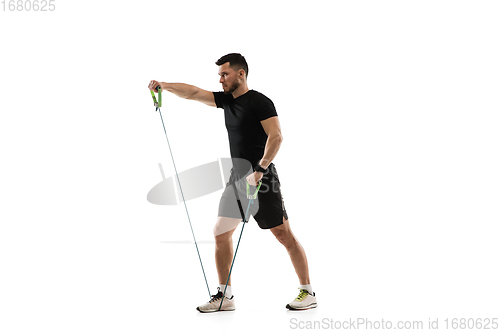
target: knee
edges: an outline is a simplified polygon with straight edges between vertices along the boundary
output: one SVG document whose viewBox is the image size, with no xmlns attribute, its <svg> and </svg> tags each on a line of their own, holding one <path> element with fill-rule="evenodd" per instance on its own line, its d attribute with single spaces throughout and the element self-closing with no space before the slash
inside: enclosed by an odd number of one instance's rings
<svg viewBox="0 0 500 333">
<path fill-rule="evenodd" d="M 274 233 L 274 234 L 277 240 L 287 248 L 287 249 L 293 247 L 295 243 L 296 245 L 297 240 L 295 238 L 293 234 L 285 230 L 281 230 Z"/>
<path fill-rule="evenodd" d="M 226 245 L 232 241 L 231 233 L 229 232 L 225 232 L 227 233 L 219 234 L 218 235 L 214 233 L 215 240 L 216 246 Z"/>
<path fill-rule="evenodd" d="M 216 246 L 224 246 L 228 244 L 232 241 L 232 230 L 227 230 L 227 227 L 223 227 L 222 228 L 220 224 L 217 224 L 214 228 L 213 232 L 215 240 Z"/>
<path fill-rule="evenodd" d="M 231 239 L 232 234 L 238 225 L 238 224 L 240 220 L 236 219 L 219 217 L 215 226 L 213 230 L 213 232 L 215 239 L 216 243 L 221 242 L 230 241 Z"/>
</svg>

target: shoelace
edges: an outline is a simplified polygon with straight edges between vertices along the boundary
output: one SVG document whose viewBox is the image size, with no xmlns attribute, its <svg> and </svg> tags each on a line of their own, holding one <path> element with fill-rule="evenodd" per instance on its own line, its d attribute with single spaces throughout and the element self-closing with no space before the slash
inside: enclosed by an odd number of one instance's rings
<svg viewBox="0 0 500 333">
<path fill-rule="evenodd" d="M 300 289 L 300 293 L 299 294 L 296 298 L 295 300 L 297 301 L 301 301 L 309 295 L 309 292 L 308 291 L 304 289 Z"/>
<path fill-rule="evenodd" d="M 211 303 L 212 303 L 222 298 L 223 295 L 222 292 L 219 291 L 216 295 L 212 295 L 212 299 L 208 302 Z"/>
</svg>

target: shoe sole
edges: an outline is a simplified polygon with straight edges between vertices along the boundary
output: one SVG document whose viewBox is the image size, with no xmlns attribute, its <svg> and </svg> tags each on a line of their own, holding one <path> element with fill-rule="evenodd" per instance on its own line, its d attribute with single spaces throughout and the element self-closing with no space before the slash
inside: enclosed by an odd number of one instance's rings
<svg viewBox="0 0 500 333">
<path fill-rule="evenodd" d="M 236 309 L 225 309 L 217 310 L 219 309 L 215 310 L 203 311 L 198 307 L 195 309 L 197 310 L 201 313 L 211 313 L 216 312 L 229 311 L 233 311 Z"/>
<path fill-rule="evenodd" d="M 301 308 L 294 308 L 288 304 L 286 306 L 287 309 L 294 311 L 306 310 L 315 308 L 317 307 L 317 303 L 313 303 L 307 307 Z"/>
</svg>

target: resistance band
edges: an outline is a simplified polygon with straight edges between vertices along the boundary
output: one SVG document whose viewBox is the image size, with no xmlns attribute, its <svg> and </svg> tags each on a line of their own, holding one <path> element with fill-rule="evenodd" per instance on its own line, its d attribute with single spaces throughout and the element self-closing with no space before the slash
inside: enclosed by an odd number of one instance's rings
<svg viewBox="0 0 500 333">
<path fill-rule="evenodd" d="M 202 261 L 193 229 L 190 219 L 187 206 L 184 197 L 180 181 L 176 167 L 174 159 L 170 145 L 162 116 L 160 109 L 162 105 L 162 91 L 160 86 L 156 87 L 156 89 L 158 92 L 158 102 L 155 96 L 154 90 L 151 90 L 151 94 L 153 98 L 154 104 L 156 111 L 159 111 L 162 123 L 166 137 L 169 149 L 173 164 L 176 175 L 178 181 L 179 187 L 184 204 L 191 230 L 195 244 L 201 266 L 202 270 L 205 280 L 208 292 L 210 297 L 211 295 L 207 280 Z"/>
<path fill-rule="evenodd" d="M 248 214 L 250 206 L 257 197 L 258 192 L 262 184 L 262 181 L 259 181 L 255 191 L 252 195 L 250 189 L 250 184 L 247 182 L 246 188 L 247 192 L 247 197 L 249 201 L 247 208 L 246 213 L 244 214 L 237 190 L 234 182 L 232 183 L 233 187 L 236 197 L 239 209 L 243 219 L 243 223 L 240 234 L 231 265 L 229 274 L 226 283 L 220 305 L 218 310 L 220 311 L 224 300 L 226 291 L 232 271 L 234 263 L 239 246 L 245 225 L 247 221 Z"/>
</svg>

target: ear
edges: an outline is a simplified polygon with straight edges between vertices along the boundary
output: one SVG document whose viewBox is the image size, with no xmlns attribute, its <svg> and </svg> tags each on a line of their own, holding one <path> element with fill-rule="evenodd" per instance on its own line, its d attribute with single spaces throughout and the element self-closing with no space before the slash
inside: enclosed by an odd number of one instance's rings
<svg viewBox="0 0 500 333">
<path fill-rule="evenodd" d="M 245 71 L 242 69 L 240 69 L 238 73 L 239 78 L 242 79 L 245 77 Z"/>
</svg>

